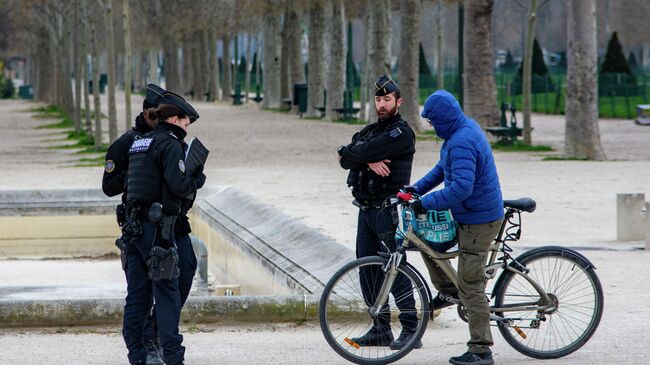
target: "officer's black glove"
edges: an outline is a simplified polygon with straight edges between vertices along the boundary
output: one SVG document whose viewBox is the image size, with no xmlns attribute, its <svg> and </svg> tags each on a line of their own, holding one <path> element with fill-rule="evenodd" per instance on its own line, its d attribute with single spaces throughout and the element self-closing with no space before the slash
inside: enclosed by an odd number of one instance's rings
<svg viewBox="0 0 650 365">
<path fill-rule="evenodd" d="M 404 185 L 401 190 L 407 193 L 416 193 L 416 189 L 415 186 L 411 185 Z"/>
<path fill-rule="evenodd" d="M 427 210 L 422 206 L 422 202 L 421 200 L 417 200 L 411 205 L 413 209 L 413 210 L 416 215 L 425 214 L 427 213 Z"/>
<path fill-rule="evenodd" d="M 193 175 L 193 177 L 197 177 L 201 175 L 203 173 L 204 169 L 204 165 L 200 165 Z"/>
</svg>

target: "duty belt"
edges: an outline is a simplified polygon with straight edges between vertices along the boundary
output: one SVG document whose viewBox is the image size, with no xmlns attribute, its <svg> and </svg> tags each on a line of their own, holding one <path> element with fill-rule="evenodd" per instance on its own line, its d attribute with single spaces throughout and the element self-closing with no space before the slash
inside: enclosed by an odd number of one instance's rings
<svg viewBox="0 0 650 365">
<path fill-rule="evenodd" d="M 359 208 L 363 211 L 367 211 L 369 209 L 381 209 L 382 207 L 382 202 L 380 201 L 363 200 L 359 200 L 355 199 L 354 201 L 353 199 L 353 205 L 357 206 Z"/>
</svg>

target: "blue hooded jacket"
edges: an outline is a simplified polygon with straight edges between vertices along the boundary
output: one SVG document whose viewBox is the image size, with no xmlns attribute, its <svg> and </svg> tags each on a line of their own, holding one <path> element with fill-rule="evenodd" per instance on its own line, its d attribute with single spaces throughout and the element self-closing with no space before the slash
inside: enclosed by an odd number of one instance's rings
<svg viewBox="0 0 650 365">
<path fill-rule="evenodd" d="M 479 224 L 495 221 L 504 217 L 504 210 L 502 196 L 495 163 L 490 145 L 483 131 L 475 121 L 464 115 L 458 103 L 451 94 L 443 90 L 438 90 L 427 98 L 421 116 L 431 121 L 437 135 L 444 140 L 440 153 L 440 159 L 436 166 L 422 178 L 414 184 L 417 193 L 423 195 L 444 181 L 445 188 L 424 195 L 421 206 L 428 210 L 450 209 L 456 221 L 465 224 Z"/>
</svg>

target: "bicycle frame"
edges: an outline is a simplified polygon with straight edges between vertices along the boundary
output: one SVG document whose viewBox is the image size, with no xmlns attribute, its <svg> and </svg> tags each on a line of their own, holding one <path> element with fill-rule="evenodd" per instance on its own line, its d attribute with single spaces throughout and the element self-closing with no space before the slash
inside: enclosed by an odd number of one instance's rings
<svg viewBox="0 0 650 365">
<path fill-rule="evenodd" d="M 510 257 L 504 248 L 505 240 L 503 236 L 508 224 L 515 225 L 508 220 L 520 211 L 508 208 L 498 234 L 490 247 L 490 256 L 485 271 L 486 280 L 494 278 L 498 269 L 512 272 L 523 277 L 535 289 L 542 299 L 541 301 L 518 303 L 500 307 L 490 307 L 490 312 L 495 313 L 528 311 L 547 312 L 555 309 L 553 301 L 542 287 L 529 276 L 525 267 L 519 265 L 512 265 L 507 262 Z M 397 268 L 402 261 L 405 250 L 410 247 L 414 247 L 434 260 L 454 285 L 458 287 L 457 273 L 451 264 L 450 260 L 459 256 L 461 250 L 448 253 L 436 252 L 416 235 L 411 224 L 406 232 L 405 239 L 401 246 L 395 252 L 390 255 L 389 262 L 385 269 L 386 277 L 374 304 L 370 309 L 371 315 L 378 315 L 382 306 L 386 301 L 397 274 Z M 402 217 L 403 204 L 397 204 L 397 216 Z M 397 228 L 404 233 L 403 223 L 401 217 Z M 493 319 L 500 320 L 507 320 L 505 318 L 494 315 Z M 505 256 L 497 259 L 499 251 Z M 515 267 L 518 266 L 521 270 Z"/>
</svg>

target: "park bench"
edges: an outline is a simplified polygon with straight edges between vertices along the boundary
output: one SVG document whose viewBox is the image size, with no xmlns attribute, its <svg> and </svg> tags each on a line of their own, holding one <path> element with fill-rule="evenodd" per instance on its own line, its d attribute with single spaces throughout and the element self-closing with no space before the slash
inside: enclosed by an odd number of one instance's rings
<svg viewBox="0 0 650 365">
<path fill-rule="evenodd" d="M 346 121 L 349 120 L 355 119 L 355 116 L 359 111 L 361 109 L 353 107 L 352 92 L 349 90 L 344 91 L 344 96 L 343 107 L 334 109 L 339 115 L 339 119 Z"/>
<path fill-rule="evenodd" d="M 485 130 L 497 138 L 499 143 L 508 144 L 513 144 L 517 137 L 522 135 L 522 128 L 517 127 L 516 118 L 516 109 L 514 104 L 501 103 L 501 113 L 500 126 L 496 127 L 489 127 Z M 510 121 L 510 125 L 508 125 L 506 114 L 508 110 L 511 112 Z"/>
<path fill-rule="evenodd" d="M 639 104 L 641 105 L 637 105 L 637 118 L 635 119 L 635 123 L 639 125 L 650 125 L 650 104 Z"/>
</svg>

